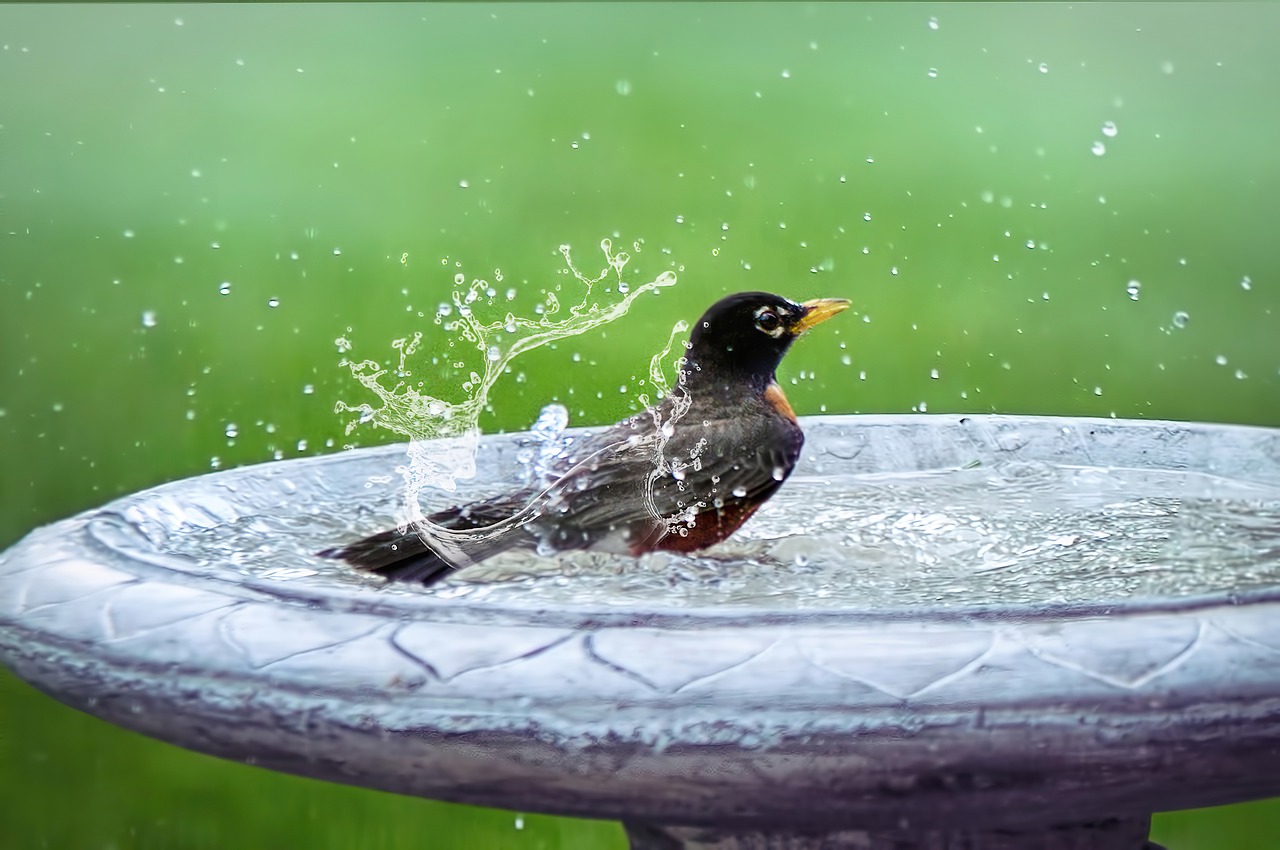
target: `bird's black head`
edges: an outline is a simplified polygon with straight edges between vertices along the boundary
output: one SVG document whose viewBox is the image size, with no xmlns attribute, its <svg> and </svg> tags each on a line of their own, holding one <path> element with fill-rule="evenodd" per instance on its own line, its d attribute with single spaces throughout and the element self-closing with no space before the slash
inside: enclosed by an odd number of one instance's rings
<svg viewBox="0 0 1280 850">
<path fill-rule="evenodd" d="M 776 369 L 792 342 L 806 330 L 848 307 L 850 302 L 843 299 L 817 299 L 800 304 L 767 292 L 744 292 L 725 297 L 711 306 L 697 322 L 691 333 L 689 353 L 686 358 L 686 378 L 690 381 L 746 378 L 754 384 L 765 384 L 773 380 Z"/>
</svg>

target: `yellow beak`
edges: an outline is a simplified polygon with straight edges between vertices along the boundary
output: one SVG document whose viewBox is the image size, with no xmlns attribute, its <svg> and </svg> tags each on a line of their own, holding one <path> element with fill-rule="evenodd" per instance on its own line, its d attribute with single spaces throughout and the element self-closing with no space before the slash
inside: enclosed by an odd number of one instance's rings
<svg viewBox="0 0 1280 850">
<path fill-rule="evenodd" d="M 793 335 L 798 335 L 814 326 L 847 309 L 852 305 L 848 299 L 828 298 L 826 299 L 813 299 L 802 304 L 806 311 L 802 317 L 792 326 L 791 331 Z"/>
</svg>

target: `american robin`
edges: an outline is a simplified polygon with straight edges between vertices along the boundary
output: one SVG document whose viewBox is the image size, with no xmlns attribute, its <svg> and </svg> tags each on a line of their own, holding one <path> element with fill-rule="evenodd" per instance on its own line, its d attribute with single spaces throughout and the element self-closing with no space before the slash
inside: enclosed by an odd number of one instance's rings
<svg viewBox="0 0 1280 850">
<path fill-rule="evenodd" d="M 712 305 L 693 328 L 675 389 L 658 404 L 597 433 L 574 438 L 548 466 L 541 481 L 506 494 L 437 512 L 407 528 L 390 530 L 318 554 L 394 580 L 433 584 L 454 571 L 512 548 L 536 548 L 541 554 L 584 549 L 636 555 L 656 550 L 692 552 L 720 543 L 737 530 L 786 480 L 800 456 L 804 435 L 774 374 L 783 356 L 798 335 L 850 306 L 845 299 L 816 299 L 801 304 L 763 291 L 731 295 Z"/>
</svg>

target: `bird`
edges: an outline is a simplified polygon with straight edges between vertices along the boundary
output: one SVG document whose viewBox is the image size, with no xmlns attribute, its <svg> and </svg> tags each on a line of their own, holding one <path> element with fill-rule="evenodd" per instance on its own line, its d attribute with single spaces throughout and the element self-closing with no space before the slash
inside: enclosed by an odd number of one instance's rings
<svg viewBox="0 0 1280 850">
<path fill-rule="evenodd" d="M 433 585 L 458 570 L 512 549 L 532 549 L 545 556 L 576 549 L 635 555 L 656 551 L 692 553 L 722 542 L 740 528 L 785 482 L 800 458 L 805 435 L 775 375 L 784 354 L 801 334 L 851 306 L 845 298 L 820 298 L 799 303 L 771 293 L 754 291 L 728 295 L 711 306 L 692 328 L 673 389 L 656 404 L 596 433 L 574 437 L 549 463 L 534 482 L 494 497 L 429 514 L 426 519 L 316 553 L 320 557 L 344 560 L 357 569 L 395 581 Z"/>
</svg>

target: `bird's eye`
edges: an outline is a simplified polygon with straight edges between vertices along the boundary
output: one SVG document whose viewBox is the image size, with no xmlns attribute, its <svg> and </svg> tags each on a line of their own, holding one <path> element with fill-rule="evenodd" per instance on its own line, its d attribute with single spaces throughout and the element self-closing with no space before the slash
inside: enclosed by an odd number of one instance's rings
<svg viewBox="0 0 1280 850">
<path fill-rule="evenodd" d="M 775 337 L 779 336 L 782 331 L 782 320 L 772 308 L 764 307 L 758 310 L 755 315 L 755 323 L 757 328 L 763 332 Z"/>
</svg>

